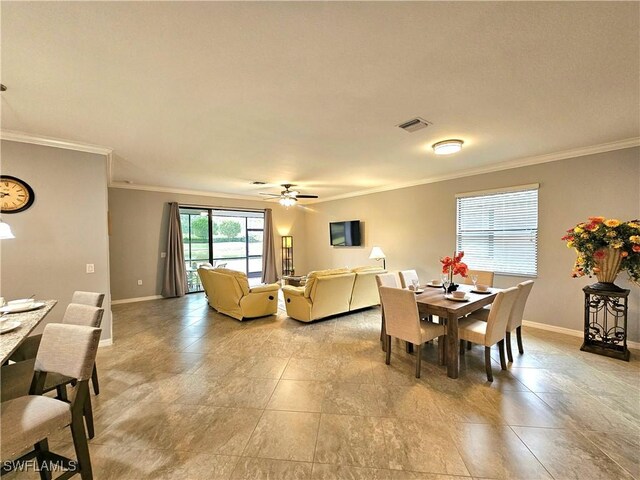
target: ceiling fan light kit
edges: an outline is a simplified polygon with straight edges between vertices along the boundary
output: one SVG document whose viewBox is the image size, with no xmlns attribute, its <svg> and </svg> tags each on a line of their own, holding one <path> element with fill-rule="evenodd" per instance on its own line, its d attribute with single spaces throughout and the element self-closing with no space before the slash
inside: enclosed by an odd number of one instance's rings
<svg viewBox="0 0 640 480">
<path fill-rule="evenodd" d="M 296 205 L 299 198 L 318 198 L 318 195 L 302 194 L 296 190 L 291 190 L 291 187 L 296 186 L 293 184 L 284 184 L 280 185 L 285 189 L 279 193 L 281 194 L 261 193 L 259 194 L 270 197 L 279 198 L 279 203 L 283 206 L 288 207 Z"/>
</svg>

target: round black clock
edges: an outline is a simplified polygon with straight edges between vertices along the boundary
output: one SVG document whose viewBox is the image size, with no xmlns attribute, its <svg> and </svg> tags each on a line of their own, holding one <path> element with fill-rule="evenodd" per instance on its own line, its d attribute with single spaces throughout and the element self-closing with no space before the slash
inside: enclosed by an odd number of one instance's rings
<svg viewBox="0 0 640 480">
<path fill-rule="evenodd" d="M 33 203 L 35 199 L 35 195 L 33 190 L 30 185 L 18 178 L 6 175 L 0 175 L 0 213 L 17 213 L 28 209 Z"/>
</svg>

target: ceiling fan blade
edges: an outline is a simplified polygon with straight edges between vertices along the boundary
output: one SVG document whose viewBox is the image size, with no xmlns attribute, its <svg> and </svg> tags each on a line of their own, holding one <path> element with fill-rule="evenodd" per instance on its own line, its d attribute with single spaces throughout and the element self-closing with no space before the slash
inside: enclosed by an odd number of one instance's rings
<svg viewBox="0 0 640 480">
<path fill-rule="evenodd" d="M 262 192 L 258 194 L 265 196 L 278 197 L 282 196 L 279 194 L 263 193 Z"/>
<path fill-rule="evenodd" d="M 299 194 L 298 194 L 297 197 L 298 198 L 319 198 L 318 195 Z"/>
</svg>

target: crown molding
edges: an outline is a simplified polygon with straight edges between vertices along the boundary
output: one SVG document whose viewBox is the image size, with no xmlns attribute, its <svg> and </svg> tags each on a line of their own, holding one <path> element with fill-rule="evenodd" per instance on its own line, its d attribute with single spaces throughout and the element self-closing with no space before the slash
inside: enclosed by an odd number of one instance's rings
<svg viewBox="0 0 640 480">
<path fill-rule="evenodd" d="M 113 188 L 146 191 L 166 193 L 180 194 L 200 196 L 235 199 L 264 202 L 265 200 L 261 198 L 247 195 L 233 194 L 217 192 L 186 189 L 149 185 L 135 184 L 131 184 L 124 182 L 109 182 L 109 188 Z"/>
<path fill-rule="evenodd" d="M 8 130 L 0 130 L 0 139 L 9 141 L 32 144 L 64 149 L 96 154 L 107 156 L 113 154 L 113 149 L 107 147 L 51 137 L 31 134 L 23 132 Z"/>
<path fill-rule="evenodd" d="M 511 160 L 482 167 L 461 171 L 455 173 L 425 178 L 413 181 L 387 185 L 338 195 L 318 200 L 311 200 L 306 204 L 313 204 L 367 195 L 449 180 L 488 173 L 557 161 L 584 156 L 640 146 L 640 137 L 634 137 L 623 140 L 573 149 L 542 155 Z"/>
</svg>

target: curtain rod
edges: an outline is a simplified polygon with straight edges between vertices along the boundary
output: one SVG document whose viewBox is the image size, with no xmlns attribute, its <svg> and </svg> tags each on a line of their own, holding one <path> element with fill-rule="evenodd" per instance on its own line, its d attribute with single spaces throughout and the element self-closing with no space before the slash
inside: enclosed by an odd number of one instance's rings
<svg viewBox="0 0 640 480">
<path fill-rule="evenodd" d="M 186 204 L 178 203 L 179 208 L 191 208 L 206 209 L 219 210 L 242 211 L 263 212 L 267 209 L 244 208 L 234 207 L 209 206 L 190 204 Z"/>
</svg>

